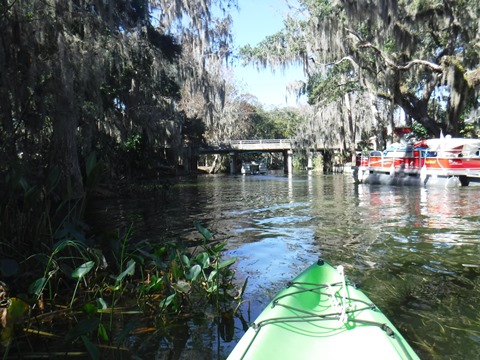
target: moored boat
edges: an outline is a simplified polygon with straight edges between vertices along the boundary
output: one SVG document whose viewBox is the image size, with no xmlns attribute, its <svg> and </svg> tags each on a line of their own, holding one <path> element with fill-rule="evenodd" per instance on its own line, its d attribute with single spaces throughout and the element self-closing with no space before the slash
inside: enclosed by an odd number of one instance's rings
<svg viewBox="0 0 480 360">
<path fill-rule="evenodd" d="M 331 359 L 419 359 L 415 352 L 386 316 L 375 306 L 367 296 L 353 285 L 344 275 L 342 266 L 334 268 L 320 259 L 291 281 L 286 289 L 282 290 L 263 311 L 242 337 L 228 358 L 229 360 L 244 359 L 308 359 L 312 358 Z"/>
<path fill-rule="evenodd" d="M 242 162 L 241 170 L 241 174 L 244 175 L 251 175 L 255 174 L 258 170 L 258 166 L 257 166 L 251 162 Z"/>
<path fill-rule="evenodd" d="M 265 162 L 266 161 L 261 160 L 259 163 L 259 173 L 263 175 L 264 174 L 266 174 L 268 170 L 267 165 Z"/>
<path fill-rule="evenodd" d="M 267 166 L 266 164 L 263 160 L 258 162 L 254 161 L 248 162 L 242 162 L 241 171 L 242 175 L 247 175 L 266 174 L 267 172 Z"/>
<path fill-rule="evenodd" d="M 439 185 L 447 187 L 467 186 L 471 184 L 480 182 L 480 139 L 454 138 L 448 136 L 438 139 L 430 139 L 411 144 L 394 144 L 383 151 L 370 151 L 366 156 L 361 156 L 354 170 L 353 174 L 356 181 L 371 184 L 404 185 Z"/>
</svg>

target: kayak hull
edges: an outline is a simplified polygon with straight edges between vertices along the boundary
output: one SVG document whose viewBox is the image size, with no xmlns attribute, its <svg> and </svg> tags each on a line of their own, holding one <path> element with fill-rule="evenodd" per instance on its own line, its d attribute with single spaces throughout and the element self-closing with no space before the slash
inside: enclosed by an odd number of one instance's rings
<svg viewBox="0 0 480 360">
<path fill-rule="evenodd" d="M 229 356 L 228 360 L 245 359 L 305 359 L 314 357 L 325 359 L 420 359 L 400 333 L 388 319 L 371 301 L 364 293 L 354 287 L 345 277 L 341 267 L 335 268 L 320 260 L 293 279 L 289 286 L 280 292 L 264 310 L 243 336 Z"/>
</svg>

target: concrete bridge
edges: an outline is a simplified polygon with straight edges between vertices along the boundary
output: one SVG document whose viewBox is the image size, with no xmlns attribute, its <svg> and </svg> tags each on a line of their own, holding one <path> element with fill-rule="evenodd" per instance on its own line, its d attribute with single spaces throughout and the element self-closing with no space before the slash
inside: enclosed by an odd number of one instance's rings
<svg viewBox="0 0 480 360">
<path fill-rule="evenodd" d="M 253 151 L 278 152 L 292 150 L 292 139 L 257 139 L 255 140 L 230 140 L 213 144 L 199 149 L 200 154 L 228 153 L 232 151 L 244 152 Z"/>
<path fill-rule="evenodd" d="M 265 152 L 282 152 L 284 157 L 284 165 L 285 173 L 291 174 L 293 170 L 292 154 L 293 155 L 292 139 L 258 139 L 256 140 L 230 140 L 216 144 L 211 144 L 198 150 L 198 154 L 230 154 L 231 158 L 230 165 L 230 172 L 235 175 L 236 169 L 235 165 L 237 161 L 237 157 L 239 153 L 256 151 Z"/>
</svg>

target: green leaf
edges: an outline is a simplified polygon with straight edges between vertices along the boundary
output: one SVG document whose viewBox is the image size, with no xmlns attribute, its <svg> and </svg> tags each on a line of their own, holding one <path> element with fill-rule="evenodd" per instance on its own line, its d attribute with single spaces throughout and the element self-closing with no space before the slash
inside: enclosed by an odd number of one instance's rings
<svg viewBox="0 0 480 360">
<path fill-rule="evenodd" d="M 41 277 L 33 282 L 29 287 L 29 293 L 34 295 L 36 296 L 40 296 L 46 284 L 47 280 L 45 277 Z"/>
<path fill-rule="evenodd" d="M 163 282 L 163 278 L 161 277 L 157 277 L 156 275 L 152 275 L 150 282 L 145 288 L 148 291 L 154 290 L 154 291 L 159 289 L 161 286 Z"/>
<path fill-rule="evenodd" d="M 79 280 L 81 279 L 92 270 L 95 264 L 94 261 L 88 261 L 81 265 L 72 272 L 71 276 L 76 279 Z"/>
<path fill-rule="evenodd" d="M 97 305 L 97 309 L 103 310 L 107 309 L 108 306 L 104 299 L 100 297 L 99 299 L 98 297 L 96 301 Z"/>
<path fill-rule="evenodd" d="M 222 251 L 225 247 L 228 244 L 224 243 L 221 243 L 219 244 L 213 248 L 212 247 L 212 251 L 215 253 L 218 253 Z"/>
<path fill-rule="evenodd" d="M 186 279 L 191 281 L 195 281 L 200 273 L 202 269 L 201 269 L 200 265 L 196 264 L 190 268 L 188 273 L 186 275 Z"/>
<path fill-rule="evenodd" d="M 236 262 L 237 258 L 235 257 L 223 261 L 219 263 L 218 268 L 219 269 L 221 269 L 229 266 Z"/>
<path fill-rule="evenodd" d="M 216 292 L 218 288 L 217 284 L 215 283 L 211 284 L 207 289 L 206 288 L 207 292 L 212 293 Z"/>
<path fill-rule="evenodd" d="M 182 263 L 187 267 L 191 266 L 190 265 L 190 260 L 184 253 L 181 257 Z"/>
<path fill-rule="evenodd" d="M 28 304 L 22 300 L 17 298 L 10 298 L 10 305 L 8 306 L 7 313 L 7 318 L 12 321 L 13 325 L 14 324 L 21 322 L 24 316 L 28 314 L 30 308 Z"/>
<path fill-rule="evenodd" d="M 104 341 L 109 341 L 109 338 L 108 333 L 105 327 L 101 322 L 98 327 L 98 334 L 100 338 Z"/>
<path fill-rule="evenodd" d="M 100 359 L 100 352 L 97 346 L 90 341 L 90 339 L 86 336 L 81 336 L 81 338 L 91 358 L 95 360 Z"/>
<path fill-rule="evenodd" d="M 136 262 L 132 259 L 127 263 L 127 268 L 120 274 L 116 277 L 116 281 L 119 282 L 123 281 L 123 280 L 127 275 L 131 276 L 134 275 Z"/>
<path fill-rule="evenodd" d="M 161 308 L 164 308 L 170 305 L 174 299 L 176 295 L 175 293 L 173 294 L 172 294 L 166 298 L 162 300 L 159 304 L 160 309 Z"/>
<path fill-rule="evenodd" d="M 209 282 L 213 281 L 217 274 L 217 271 L 215 270 L 210 273 L 207 281 Z"/>
<path fill-rule="evenodd" d="M 84 304 L 81 309 L 82 309 L 83 312 L 87 314 L 95 314 L 97 311 L 97 307 L 94 305 L 90 303 L 86 303 L 88 304 Z"/>
<path fill-rule="evenodd" d="M 204 238 L 205 240 L 209 241 L 213 238 L 213 234 L 207 229 L 201 225 L 200 224 L 200 223 L 195 221 L 194 224 L 195 228 L 196 226 L 197 231 L 199 231 Z"/>
<path fill-rule="evenodd" d="M 200 264 L 201 267 L 203 268 L 207 268 L 210 264 L 210 259 L 208 253 L 204 252 L 202 252 L 195 257 L 195 261 Z"/>
<path fill-rule="evenodd" d="M 191 289 L 191 285 L 188 282 L 181 280 L 174 284 L 173 283 L 173 287 L 175 290 L 185 294 L 189 293 Z"/>
<path fill-rule="evenodd" d="M 91 333 L 97 329 L 100 322 L 100 320 L 96 318 L 92 318 L 94 319 L 86 319 L 81 321 L 76 324 L 76 326 L 66 334 L 65 339 L 67 342 L 71 342 L 80 337 Z"/>
<path fill-rule="evenodd" d="M 247 286 L 248 282 L 248 276 L 245 280 L 245 281 L 239 294 L 238 297 L 240 299 L 242 298 Z"/>
</svg>

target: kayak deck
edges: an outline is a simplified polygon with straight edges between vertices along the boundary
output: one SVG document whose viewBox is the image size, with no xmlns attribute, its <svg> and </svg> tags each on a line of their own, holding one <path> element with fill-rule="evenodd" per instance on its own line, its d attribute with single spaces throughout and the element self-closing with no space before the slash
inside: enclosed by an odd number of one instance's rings
<svg viewBox="0 0 480 360">
<path fill-rule="evenodd" d="M 287 287 L 278 294 L 250 327 L 233 350 L 227 359 L 289 359 L 317 357 L 324 359 L 346 359 L 350 357 L 358 359 L 420 359 L 396 328 L 365 294 L 356 288 L 345 278 L 342 267 L 334 268 L 321 260 L 296 277 Z"/>
</svg>

